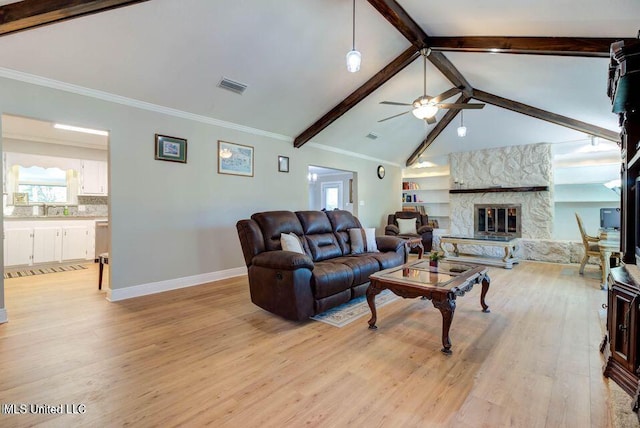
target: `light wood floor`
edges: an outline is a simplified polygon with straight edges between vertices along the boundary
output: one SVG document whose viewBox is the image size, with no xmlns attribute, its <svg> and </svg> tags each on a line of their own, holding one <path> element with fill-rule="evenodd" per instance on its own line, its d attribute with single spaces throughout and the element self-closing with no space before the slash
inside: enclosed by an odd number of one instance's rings
<svg viewBox="0 0 640 428">
<path fill-rule="evenodd" d="M 338 427 L 611 427 L 607 401 L 608 381 L 601 376 L 602 363 L 598 348 L 603 332 L 599 314 L 607 294 L 599 289 L 596 267 L 588 278 L 579 277 L 576 266 L 523 262 L 512 270 L 490 268 L 491 288 L 487 298 L 491 314 L 480 312 L 479 287 L 459 299 L 451 331 L 454 355 L 445 357 L 440 351 L 441 316 L 429 301 L 400 299 L 378 310 L 378 331 L 367 330 L 367 316 L 341 329 L 317 322 L 293 323 L 273 316 L 250 303 L 246 277 L 115 303 L 108 303 L 97 289 L 97 265 L 85 271 L 52 274 L 4 281 L 9 323 L 0 326 L 0 403 L 85 404 L 85 415 L 0 415 L 0 426 L 93 426 Z"/>
</svg>

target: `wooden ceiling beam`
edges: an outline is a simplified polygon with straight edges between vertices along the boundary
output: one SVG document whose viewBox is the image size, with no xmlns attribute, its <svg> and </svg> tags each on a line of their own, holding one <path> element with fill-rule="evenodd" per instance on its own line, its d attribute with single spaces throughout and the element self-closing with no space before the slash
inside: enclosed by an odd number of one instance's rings
<svg viewBox="0 0 640 428">
<path fill-rule="evenodd" d="M 369 95 L 402 70 L 421 55 L 414 46 L 410 47 L 360 87 L 318 120 L 294 139 L 294 147 L 299 148 Z"/>
<path fill-rule="evenodd" d="M 410 42 L 419 49 L 421 49 L 428 46 L 429 37 L 398 3 L 394 0 L 368 0 L 368 2 Z M 428 59 L 453 85 L 470 95 L 471 86 L 465 78 L 445 56 L 440 52 L 431 52 Z"/>
<path fill-rule="evenodd" d="M 448 109 L 442 119 L 439 120 L 435 126 L 416 150 L 411 155 L 406 162 L 407 167 L 413 165 L 435 140 L 441 133 L 454 119 L 460 111 L 459 109 Z M 471 99 L 467 95 L 463 94 L 454 103 L 467 103 Z"/>
<path fill-rule="evenodd" d="M 616 142 L 620 142 L 620 137 L 619 133 L 587 123 L 541 109 L 522 103 L 508 99 L 476 89 L 474 89 L 472 97 L 476 100 L 490 104 L 538 119 L 562 126 L 611 141 Z"/>
<path fill-rule="evenodd" d="M 50 0 L 46 1 L 38 0 L 26 0 L 5 5 L 0 8 L 0 35 L 5 35 L 46 25 L 70 19 L 143 2 L 149 0 Z"/>
<path fill-rule="evenodd" d="M 600 38 L 578 37 L 474 37 L 428 37 L 427 44 L 433 51 L 439 51 L 495 53 L 569 56 L 610 58 L 610 45 L 619 40 L 630 41 L 638 40 L 631 38 Z"/>
</svg>

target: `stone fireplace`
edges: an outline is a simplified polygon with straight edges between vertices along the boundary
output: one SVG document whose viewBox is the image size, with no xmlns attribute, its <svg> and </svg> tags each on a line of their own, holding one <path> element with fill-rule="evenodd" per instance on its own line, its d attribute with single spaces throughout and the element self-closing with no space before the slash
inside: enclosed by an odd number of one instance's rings
<svg viewBox="0 0 640 428">
<path fill-rule="evenodd" d="M 521 213 L 522 209 L 520 204 L 474 204 L 474 235 L 487 236 L 497 236 L 513 238 L 520 238 L 522 234 L 521 231 Z"/>
</svg>

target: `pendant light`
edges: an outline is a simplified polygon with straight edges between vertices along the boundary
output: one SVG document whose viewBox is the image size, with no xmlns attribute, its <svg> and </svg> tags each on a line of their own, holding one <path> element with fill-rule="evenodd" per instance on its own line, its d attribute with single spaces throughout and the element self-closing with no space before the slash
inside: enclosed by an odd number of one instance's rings
<svg viewBox="0 0 640 428">
<path fill-rule="evenodd" d="M 353 10 L 352 43 L 352 50 L 348 52 L 346 56 L 347 70 L 350 72 L 355 72 L 359 71 L 361 63 L 361 56 L 360 52 L 355 49 L 355 0 L 353 0 Z"/>
<path fill-rule="evenodd" d="M 457 129 L 457 133 L 459 137 L 465 137 L 467 132 L 467 128 L 464 126 L 463 119 L 463 110 L 460 110 L 461 116 L 461 124 Z"/>
</svg>

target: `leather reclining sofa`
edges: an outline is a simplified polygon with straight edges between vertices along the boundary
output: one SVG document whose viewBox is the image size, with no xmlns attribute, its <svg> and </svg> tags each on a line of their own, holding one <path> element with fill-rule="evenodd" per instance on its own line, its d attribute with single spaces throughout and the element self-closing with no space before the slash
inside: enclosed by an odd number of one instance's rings
<svg viewBox="0 0 640 428">
<path fill-rule="evenodd" d="M 401 265 L 405 260 L 404 240 L 390 236 L 379 236 L 375 238 L 378 251 L 352 254 L 349 229 L 362 227 L 358 219 L 347 210 L 328 211 L 276 211 L 256 213 L 248 219 L 238 221 L 236 226 L 248 271 L 251 301 L 259 307 L 290 320 L 303 320 L 365 294 L 369 281 L 368 276 L 381 270 Z M 284 234 L 294 233 L 300 240 L 305 254 L 282 250 L 280 235 Z"/>
</svg>

